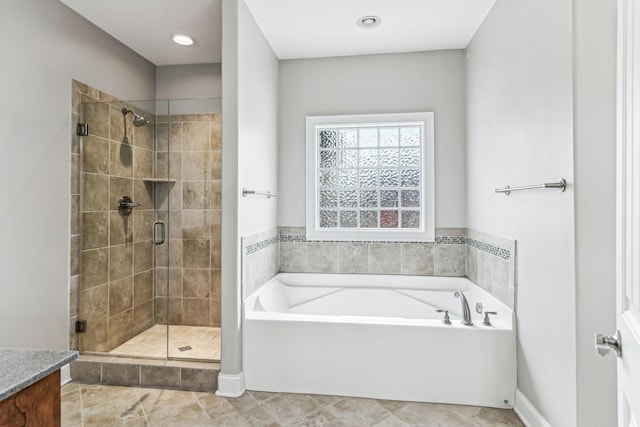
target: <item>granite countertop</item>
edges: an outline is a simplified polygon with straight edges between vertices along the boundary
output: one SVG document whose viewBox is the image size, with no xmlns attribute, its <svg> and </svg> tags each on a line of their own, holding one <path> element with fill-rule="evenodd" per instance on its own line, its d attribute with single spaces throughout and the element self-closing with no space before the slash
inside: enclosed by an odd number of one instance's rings
<svg viewBox="0 0 640 427">
<path fill-rule="evenodd" d="M 51 350 L 6 348 L 0 348 L 0 400 L 3 400 L 31 385 L 79 357 L 77 351 Z"/>
</svg>

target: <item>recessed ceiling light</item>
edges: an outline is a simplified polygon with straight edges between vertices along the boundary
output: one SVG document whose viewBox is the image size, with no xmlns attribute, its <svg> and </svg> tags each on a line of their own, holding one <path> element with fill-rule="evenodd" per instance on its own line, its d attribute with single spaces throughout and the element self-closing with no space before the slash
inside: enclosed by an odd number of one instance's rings
<svg viewBox="0 0 640 427">
<path fill-rule="evenodd" d="M 359 19 L 358 19 L 356 23 L 358 27 L 365 29 L 369 29 L 377 27 L 381 24 L 381 18 L 376 16 L 365 16 Z"/>
<path fill-rule="evenodd" d="M 187 35 L 178 33 L 175 33 L 171 35 L 171 39 L 176 43 L 183 46 L 189 46 L 194 44 L 194 39 L 191 37 Z"/>
</svg>

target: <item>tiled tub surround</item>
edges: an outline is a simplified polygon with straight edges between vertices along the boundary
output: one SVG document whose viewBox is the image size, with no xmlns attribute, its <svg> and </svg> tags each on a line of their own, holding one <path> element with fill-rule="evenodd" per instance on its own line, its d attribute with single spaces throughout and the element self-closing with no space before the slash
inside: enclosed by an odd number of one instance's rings
<svg viewBox="0 0 640 427">
<path fill-rule="evenodd" d="M 468 229 L 467 238 L 466 276 L 475 283 L 512 309 L 516 307 L 515 293 L 516 281 L 516 241 Z"/>
<path fill-rule="evenodd" d="M 156 294 L 155 303 L 156 323 L 176 325 L 205 326 L 220 327 L 221 225 L 221 160 L 222 150 L 220 114 L 167 115 L 158 117 L 156 157 L 157 177 L 171 179 L 171 184 L 158 186 L 157 193 L 158 218 L 168 224 L 168 244 L 156 247 Z M 170 283 L 167 296 L 167 274 Z M 168 254 L 169 268 L 165 268 Z M 169 312 L 167 320 L 167 301 Z"/>
<path fill-rule="evenodd" d="M 243 294 L 245 297 L 251 294 L 275 275 L 279 272 L 280 264 L 279 255 L 280 240 L 279 229 L 275 228 L 268 231 L 258 233 L 242 238 L 242 272 Z"/>
<path fill-rule="evenodd" d="M 89 135 L 82 138 L 79 146 L 72 140 L 72 160 L 81 184 L 72 183 L 72 191 L 82 185 L 82 197 L 71 201 L 79 204 L 72 217 L 80 223 L 75 229 L 82 232 L 71 247 L 75 254 L 81 248 L 78 266 L 73 265 L 72 273 L 81 269 L 79 284 L 79 316 L 88 322 L 87 332 L 79 336 L 80 351 L 109 351 L 154 324 L 153 303 L 154 263 L 150 227 L 155 218 L 153 199 L 153 186 L 143 180 L 154 176 L 154 130 L 153 117 L 145 111 L 135 110 L 153 121 L 149 125 L 134 128 L 131 116 L 123 117 L 121 107 L 135 108 L 116 99 L 77 82 L 73 82 L 73 110 L 76 118 L 89 125 Z M 141 205 L 128 216 L 122 216 L 118 211 L 118 200 L 126 194 Z"/>
<path fill-rule="evenodd" d="M 247 297 L 278 272 L 380 274 L 467 277 L 512 309 L 515 305 L 515 241 L 461 228 L 448 228 L 436 229 L 436 243 L 404 242 L 360 242 L 306 241 L 305 227 L 282 227 L 245 237 L 242 241 L 243 267 L 243 293 Z"/>
</svg>

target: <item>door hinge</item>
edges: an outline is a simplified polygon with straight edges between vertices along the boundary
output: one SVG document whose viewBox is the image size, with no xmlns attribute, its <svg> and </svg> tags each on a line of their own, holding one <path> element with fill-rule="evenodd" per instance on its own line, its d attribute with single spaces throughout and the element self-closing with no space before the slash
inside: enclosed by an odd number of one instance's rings
<svg viewBox="0 0 640 427">
<path fill-rule="evenodd" d="M 77 320 L 75 324 L 75 332 L 78 333 L 83 333 L 87 332 L 87 321 L 85 320 Z"/>
<path fill-rule="evenodd" d="M 76 131 L 78 136 L 88 136 L 89 134 L 89 125 L 86 123 L 79 123 L 78 122 Z"/>
</svg>

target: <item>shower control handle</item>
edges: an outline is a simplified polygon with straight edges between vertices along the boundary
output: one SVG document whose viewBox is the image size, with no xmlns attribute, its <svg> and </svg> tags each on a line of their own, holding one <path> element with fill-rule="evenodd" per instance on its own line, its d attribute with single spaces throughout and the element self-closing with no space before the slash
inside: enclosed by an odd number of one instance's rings
<svg viewBox="0 0 640 427">
<path fill-rule="evenodd" d="M 155 221 L 152 225 L 152 240 L 153 244 L 158 245 L 162 245 L 165 241 L 165 226 L 164 222 L 160 221 Z M 160 237 L 158 240 L 156 233 L 156 229 L 159 224 L 160 228 Z"/>
<path fill-rule="evenodd" d="M 118 210 L 121 215 L 126 216 L 130 215 L 133 209 L 142 206 L 141 204 L 133 202 L 131 198 L 125 195 L 121 197 L 118 201 Z"/>
</svg>

